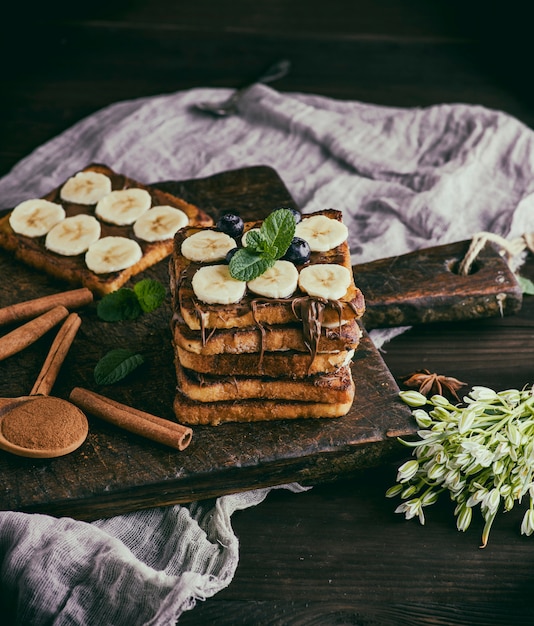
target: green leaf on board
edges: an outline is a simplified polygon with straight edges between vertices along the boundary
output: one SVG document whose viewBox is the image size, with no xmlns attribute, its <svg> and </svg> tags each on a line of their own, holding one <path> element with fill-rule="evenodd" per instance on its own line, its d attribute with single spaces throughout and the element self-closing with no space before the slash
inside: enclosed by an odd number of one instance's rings
<svg viewBox="0 0 534 626">
<path fill-rule="evenodd" d="M 113 384 L 123 379 L 140 365 L 144 362 L 143 356 L 128 349 L 117 348 L 110 351 L 98 362 L 94 369 L 94 374 L 95 382 L 100 385 L 108 385 Z"/>
</svg>

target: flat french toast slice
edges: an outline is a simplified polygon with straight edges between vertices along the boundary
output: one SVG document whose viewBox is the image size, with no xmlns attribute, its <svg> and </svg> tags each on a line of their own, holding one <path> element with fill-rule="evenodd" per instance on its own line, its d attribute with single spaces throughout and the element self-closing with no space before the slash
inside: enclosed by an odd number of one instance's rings
<svg viewBox="0 0 534 626">
<path fill-rule="evenodd" d="M 215 426 L 229 422 L 253 422 L 308 418 L 337 418 L 346 415 L 352 406 L 352 399 L 343 403 L 331 402 L 302 402 L 286 400 L 260 400 L 256 399 L 237 401 L 202 403 L 188 398 L 181 393 L 177 393 L 174 400 L 173 408 L 179 422 L 190 425 L 206 425 Z"/>
<path fill-rule="evenodd" d="M 192 400 L 200 402 L 226 402 L 234 400 L 239 401 L 249 399 L 282 400 L 294 401 L 298 398 L 306 398 L 306 402 L 313 402 L 345 404 L 354 398 L 354 383 L 352 378 L 350 366 L 343 366 L 332 374 L 322 374 L 299 379 L 287 378 L 276 378 L 236 376 L 220 376 L 200 374 L 183 368 L 177 360 L 176 366 L 178 389 L 182 394 Z"/>
<path fill-rule="evenodd" d="M 171 325 L 174 344 L 187 351 L 204 355 L 254 353 L 282 351 L 290 350 L 309 353 L 313 350 L 302 331 L 302 324 L 298 322 L 282 325 L 232 329 L 213 329 L 203 335 L 200 331 L 191 330 L 186 324 L 175 319 Z M 361 332 L 358 321 L 354 319 L 333 328 L 322 328 L 316 348 L 318 353 L 329 353 L 356 349 L 361 337 Z"/>
<path fill-rule="evenodd" d="M 175 346 L 175 354 L 183 367 L 199 373 L 223 376 L 262 376 L 274 378 L 282 377 L 301 378 L 318 374 L 333 373 L 341 367 L 350 363 L 354 354 L 353 350 L 313 354 L 288 350 L 283 351 L 259 353 L 221 354 L 206 355 L 198 354 L 183 349 L 179 346 Z"/>
<path fill-rule="evenodd" d="M 174 309 L 191 330 L 219 328 L 243 328 L 261 325 L 281 325 L 293 323 L 308 315 L 310 298 L 298 288 L 291 297 L 276 299 L 259 297 L 247 290 L 239 302 L 227 305 L 221 304 L 207 304 L 196 297 L 192 284 L 193 275 L 205 264 L 189 260 L 181 253 L 183 241 L 200 230 L 195 228 L 184 228 L 175 235 L 173 255 L 170 264 L 170 278 Z M 353 319 L 358 319 L 363 315 L 365 308 L 363 296 L 351 277 L 350 284 L 345 293 L 339 300 L 326 302 L 323 314 L 323 326 L 332 327 Z M 332 249 L 324 252 L 312 252 L 308 265 L 319 264 L 341 265 L 347 269 L 352 277 L 349 244 L 345 241 Z M 317 213 L 302 216 L 302 221 L 320 214 L 337 221 L 342 222 L 342 213 L 331 208 Z M 262 223 L 258 221 L 245 223 L 245 232 L 258 228 Z"/>
<path fill-rule="evenodd" d="M 212 225 L 212 219 L 201 209 L 177 197 L 153 187 L 148 186 L 121 174 L 102 164 L 90 164 L 40 199 L 63 207 L 65 218 L 84 215 L 94 217 L 100 225 L 100 239 L 107 237 L 123 237 L 136 242 L 141 250 L 140 258 L 126 268 L 107 272 L 95 272 L 88 268 L 85 258 L 85 251 L 77 254 L 58 253 L 46 247 L 47 233 L 36 236 L 28 236 L 15 231 L 9 221 L 13 211 L 0 218 L 0 247 L 13 253 L 16 258 L 28 265 L 70 284 L 84 286 L 99 295 L 107 294 L 119 288 L 129 279 L 162 260 L 172 252 L 174 233 L 166 239 L 153 241 L 143 239 L 135 234 L 134 224 L 118 224 L 107 221 L 95 213 L 97 202 L 81 203 L 72 199 L 76 194 L 63 197 L 63 190 L 67 183 L 72 187 L 72 179 L 78 174 L 99 175 L 109 179 L 109 193 L 124 190 L 139 190 L 150 203 L 147 214 L 156 207 L 170 207 L 182 211 L 187 217 L 190 225 L 204 227 Z"/>
</svg>

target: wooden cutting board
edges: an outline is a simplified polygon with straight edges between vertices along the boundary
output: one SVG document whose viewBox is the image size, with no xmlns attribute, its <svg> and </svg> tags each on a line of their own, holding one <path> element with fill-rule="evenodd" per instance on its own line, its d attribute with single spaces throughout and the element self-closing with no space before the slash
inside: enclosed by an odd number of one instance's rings
<svg viewBox="0 0 534 626">
<path fill-rule="evenodd" d="M 0 452 L 0 508 L 70 516 L 89 520 L 148 507 L 191 501 L 250 489 L 296 481 L 307 484 L 331 480 L 364 467 L 373 466 L 404 450 L 395 438 L 413 433 L 415 428 L 409 409 L 398 399 L 398 386 L 365 332 L 352 366 L 356 385 L 356 398 L 349 415 L 339 419 L 296 420 L 248 424 L 224 424 L 217 427 L 195 427 L 192 443 L 184 452 L 178 452 L 116 428 L 90 416 L 90 434 L 81 448 L 67 456 L 49 460 L 27 459 Z M 74 386 L 86 387 L 141 410 L 173 420 L 172 407 L 175 381 L 169 324 L 170 306 L 163 307 L 134 321 L 106 324 L 97 318 L 94 304 L 81 311 L 83 323 L 52 393 L 66 399 Z M 222 211 L 237 211 L 246 219 L 257 219 L 280 207 L 296 206 L 278 174 L 270 168 L 262 166 L 227 172 L 203 179 L 161 183 L 157 185 L 194 203 L 216 218 Z M 0 306 L 65 290 L 66 286 L 13 260 L 9 255 L 0 252 Z M 54 330 L 26 350 L 0 363 L 0 397 L 12 397 L 29 393 L 55 334 Z M 119 384 L 98 388 L 93 379 L 93 367 L 108 350 L 120 347 L 132 349 L 144 355 L 146 363 Z M 167 261 L 162 261 L 143 275 L 168 283 Z"/>
</svg>

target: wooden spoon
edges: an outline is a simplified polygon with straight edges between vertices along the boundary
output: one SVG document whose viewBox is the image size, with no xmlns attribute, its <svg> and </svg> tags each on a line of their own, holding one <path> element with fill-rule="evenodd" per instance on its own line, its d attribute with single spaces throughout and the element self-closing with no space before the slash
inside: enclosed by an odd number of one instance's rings
<svg viewBox="0 0 534 626">
<path fill-rule="evenodd" d="M 88 422 L 84 413 L 77 407 L 68 401 L 48 395 L 56 379 L 61 366 L 80 325 L 81 321 L 77 313 L 71 313 L 64 322 L 53 343 L 30 395 L 16 398 L 0 398 L 0 448 L 15 455 L 33 458 L 52 458 L 65 455 L 77 449 L 86 439 L 88 432 Z"/>
</svg>

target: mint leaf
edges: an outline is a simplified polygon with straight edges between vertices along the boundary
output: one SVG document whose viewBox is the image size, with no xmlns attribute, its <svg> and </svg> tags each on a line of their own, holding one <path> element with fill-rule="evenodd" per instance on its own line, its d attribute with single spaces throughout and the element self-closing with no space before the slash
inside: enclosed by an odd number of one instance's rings
<svg viewBox="0 0 534 626">
<path fill-rule="evenodd" d="M 134 285 L 134 291 L 143 312 L 147 313 L 152 311 L 159 307 L 164 302 L 166 295 L 165 288 L 162 283 L 156 280 L 148 279 L 144 279 Z"/>
<path fill-rule="evenodd" d="M 107 322 L 114 322 L 126 320 L 136 320 L 143 312 L 147 313 L 156 309 L 164 302 L 166 295 L 165 287 L 159 281 L 150 279 L 144 279 L 134 285 L 133 289 L 124 287 L 104 296 L 97 306 L 97 313 L 98 317 Z"/>
<path fill-rule="evenodd" d="M 517 276 L 517 279 L 520 286 L 522 290 L 522 293 L 528 295 L 534 295 L 534 282 L 527 278 L 522 276 Z"/>
<path fill-rule="evenodd" d="M 97 306 L 97 313 L 98 317 L 107 322 L 115 322 L 125 320 L 134 320 L 143 312 L 137 296 L 133 289 L 126 288 L 122 288 L 106 295 L 100 300 Z"/>
<path fill-rule="evenodd" d="M 295 219 L 293 213 L 287 209 L 278 209 L 269 215 L 264 221 L 260 229 L 260 235 L 268 244 L 269 251 L 271 251 L 276 258 L 282 257 L 291 243 L 295 232 Z"/>
<path fill-rule="evenodd" d="M 278 209 L 269 215 L 262 224 L 259 230 L 252 230 L 247 233 L 246 240 L 246 247 L 239 249 L 232 257 L 229 266 L 230 275 L 236 280 L 249 281 L 259 276 L 274 265 L 275 261 L 284 255 L 292 241 L 295 231 L 295 219 L 293 213 L 287 209 Z"/>
<path fill-rule="evenodd" d="M 251 230 L 247 232 L 246 239 L 246 247 L 258 252 L 260 252 L 262 248 L 263 243 L 263 239 L 261 235 L 259 230 Z"/>
<path fill-rule="evenodd" d="M 242 281 L 249 281 L 263 274 L 267 269 L 273 265 L 276 259 L 261 254 L 246 247 L 238 250 L 232 257 L 229 266 L 229 270 L 230 274 L 234 279 Z"/>
<path fill-rule="evenodd" d="M 120 381 L 145 361 L 141 355 L 126 349 L 113 349 L 106 354 L 97 364 L 94 369 L 94 374 L 95 382 L 100 385 L 108 385 Z"/>
</svg>

